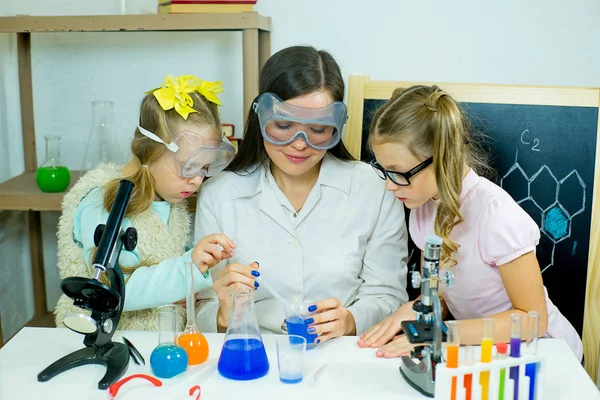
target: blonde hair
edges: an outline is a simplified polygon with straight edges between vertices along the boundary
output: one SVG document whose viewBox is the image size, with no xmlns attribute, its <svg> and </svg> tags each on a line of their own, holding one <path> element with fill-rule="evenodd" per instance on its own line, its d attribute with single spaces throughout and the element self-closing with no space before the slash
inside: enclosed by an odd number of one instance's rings
<svg viewBox="0 0 600 400">
<path fill-rule="evenodd" d="M 139 121 L 139 126 L 154 133 L 166 143 L 173 142 L 178 134 L 177 126 L 185 121 L 190 124 L 196 124 L 200 126 L 207 126 L 216 130 L 220 130 L 220 122 L 217 105 L 209 101 L 202 95 L 196 92 L 188 93 L 194 102 L 192 108 L 197 111 L 189 114 L 186 121 L 174 108 L 164 111 L 153 94 L 148 94 L 142 99 Z M 141 162 L 140 170 L 124 178 L 130 181 L 135 185 L 124 217 L 139 215 L 150 208 L 155 196 L 154 179 L 146 166 L 160 159 L 167 150 L 164 144 L 159 143 L 145 136 L 136 128 L 135 135 L 131 145 L 132 154 Z M 121 178 L 110 181 L 106 184 L 103 205 L 109 213 L 114 202 Z M 140 266 L 148 264 L 143 262 L 136 267 L 121 267 L 124 274 L 130 274 Z M 93 259 L 95 251 L 91 254 Z"/>
<path fill-rule="evenodd" d="M 443 239 L 441 263 L 445 268 L 457 265 L 452 255 L 459 249 L 459 244 L 451 238 L 450 234 L 455 226 L 463 222 L 463 218 L 459 210 L 461 205 L 460 198 L 465 165 L 472 168 L 478 173 L 490 175 L 486 154 L 470 136 L 469 121 L 458 103 L 446 92 L 436 86 L 415 85 L 407 89 L 398 88 L 394 92 L 392 98 L 388 101 L 375 113 L 370 129 L 369 144 L 390 142 L 399 143 L 407 147 L 416 158 L 422 161 L 433 156 L 433 165 L 438 191 L 439 204 L 434 224 L 434 232 Z"/>
</svg>

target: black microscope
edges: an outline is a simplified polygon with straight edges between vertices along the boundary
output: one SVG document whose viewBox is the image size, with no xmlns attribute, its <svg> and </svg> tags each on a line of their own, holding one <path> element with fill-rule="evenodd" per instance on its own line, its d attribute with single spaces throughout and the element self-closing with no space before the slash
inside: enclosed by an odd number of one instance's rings
<svg viewBox="0 0 600 400">
<path fill-rule="evenodd" d="M 442 361 L 442 342 L 445 337 L 445 325 L 442 320 L 441 305 L 438 290 L 440 279 L 449 287 L 453 282 L 453 273 L 448 271 L 442 280 L 439 271 L 439 267 L 442 239 L 434 234 L 426 239 L 423 262 L 423 276 L 417 271 L 413 272 L 411 281 L 414 288 L 421 288 L 421 300 L 417 301 L 412 305 L 418 320 L 402 321 L 402 329 L 411 344 L 425 344 L 415 347 L 411 353 L 411 357 L 405 356 L 401 357 L 400 373 L 411 386 L 427 397 L 433 397 L 435 386 L 435 366 Z"/>
<path fill-rule="evenodd" d="M 127 370 L 130 355 L 128 346 L 111 340 L 120 320 L 125 299 L 125 282 L 118 260 L 122 247 L 131 252 L 137 245 L 137 231 L 132 227 L 123 232 L 121 226 L 134 185 L 129 180 L 121 180 L 115 200 L 109 214 L 106 224 L 97 225 L 93 238 L 97 249 L 92 265 L 94 270 L 93 278 L 69 277 L 60 282 L 62 291 L 73 300 L 74 305 L 86 310 L 91 311 L 91 315 L 80 313 L 73 313 L 66 316 L 64 322 L 66 326 L 72 330 L 85 335 L 83 342 L 86 347 L 62 357 L 38 374 L 38 381 L 44 382 L 65 371 L 86 364 L 98 364 L 106 366 L 106 373 L 98 383 L 98 388 L 104 390 L 117 381 Z M 110 286 L 99 280 L 106 273 Z"/>
</svg>

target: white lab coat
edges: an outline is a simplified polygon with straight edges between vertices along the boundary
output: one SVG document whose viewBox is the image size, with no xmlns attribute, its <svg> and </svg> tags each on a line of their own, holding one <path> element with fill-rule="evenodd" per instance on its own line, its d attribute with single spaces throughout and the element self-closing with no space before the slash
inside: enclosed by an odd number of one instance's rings
<svg viewBox="0 0 600 400">
<path fill-rule="evenodd" d="M 205 182 L 202 186 L 198 199 L 195 227 L 196 241 L 212 233 L 224 233 L 236 243 L 236 257 L 222 262 L 211 270 L 215 282 L 226 263 L 259 261 L 261 275 L 277 283 L 286 296 L 299 295 L 314 301 L 335 297 L 352 312 L 356 322 L 356 330 L 359 335 L 389 315 L 408 300 L 406 289 L 407 265 L 407 235 L 402 204 L 384 189 L 385 182 L 379 178 L 369 165 L 361 162 L 345 162 L 327 154 L 323 161 L 318 179 L 300 212 L 296 214 L 291 204 L 276 184 L 269 169 L 261 168 L 248 175 L 226 172 Z M 260 286 L 256 293 L 256 314 L 262 332 L 281 333 L 285 315 L 283 306 L 267 291 Z M 216 317 L 219 305 L 213 288 L 199 292 L 197 323 L 202 332 L 217 332 Z"/>
</svg>

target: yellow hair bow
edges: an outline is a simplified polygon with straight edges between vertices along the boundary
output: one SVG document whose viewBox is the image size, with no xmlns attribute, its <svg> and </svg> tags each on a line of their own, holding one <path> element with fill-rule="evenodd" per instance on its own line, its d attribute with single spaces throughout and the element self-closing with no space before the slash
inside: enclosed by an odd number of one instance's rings
<svg viewBox="0 0 600 400">
<path fill-rule="evenodd" d="M 168 110 L 174 108 L 186 121 L 189 114 L 197 111 L 192 108 L 193 104 L 193 100 L 189 94 L 196 91 L 203 95 L 209 101 L 218 105 L 222 105 L 216 94 L 223 92 L 221 81 L 211 82 L 202 80 L 192 75 L 187 75 L 175 77 L 169 74 L 165 79 L 161 87 L 150 90 L 145 94 L 153 93 L 163 110 Z"/>
</svg>

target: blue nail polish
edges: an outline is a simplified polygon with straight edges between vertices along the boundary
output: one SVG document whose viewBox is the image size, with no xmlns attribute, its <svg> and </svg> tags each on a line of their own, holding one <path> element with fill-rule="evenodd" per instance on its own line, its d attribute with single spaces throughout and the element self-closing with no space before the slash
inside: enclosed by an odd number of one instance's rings
<svg viewBox="0 0 600 400">
<path fill-rule="evenodd" d="M 321 340 L 319 339 L 317 339 L 316 344 L 320 344 L 321 342 Z"/>
<path fill-rule="evenodd" d="M 260 272 L 256 270 L 252 270 L 251 273 L 253 276 L 258 277 L 260 276 Z"/>
<path fill-rule="evenodd" d="M 316 329 L 315 327 L 308 327 L 307 330 L 308 333 L 314 333 Z"/>
<path fill-rule="evenodd" d="M 255 288 L 258 288 L 260 284 L 259 283 L 255 281 L 254 284 Z"/>
<path fill-rule="evenodd" d="M 317 310 L 317 306 L 316 305 L 312 305 L 308 307 L 308 311 L 311 312 L 313 312 Z"/>
<path fill-rule="evenodd" d="M 314 324 L 314 320 L 313 318 L 309 318 L 305 320 L 305 324 L 308 325 L 312 324 L 313 322 Z"/>
</svg>

